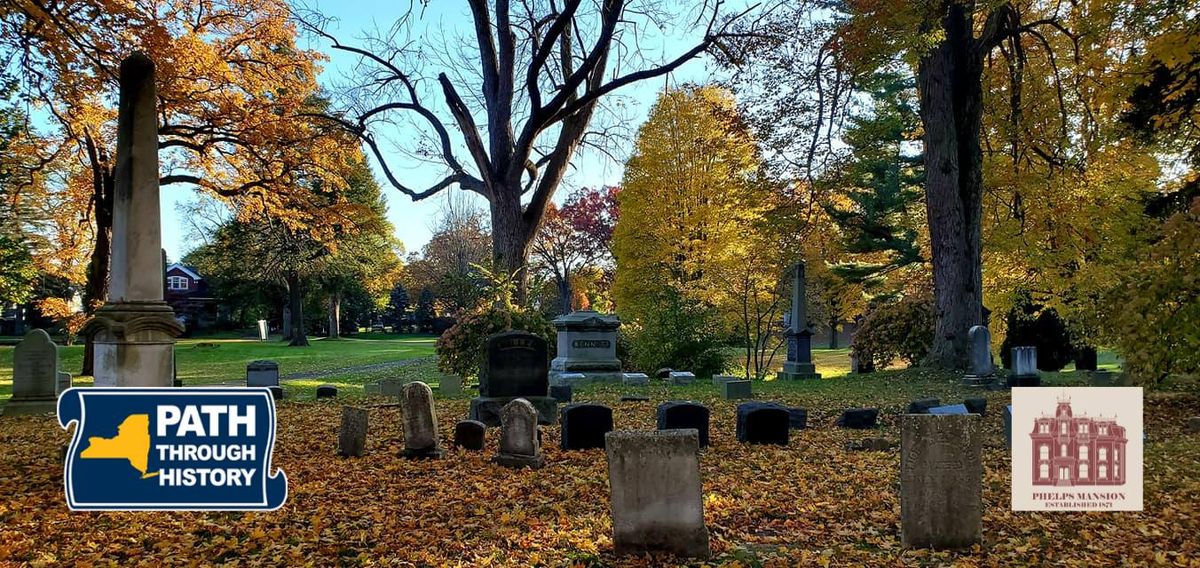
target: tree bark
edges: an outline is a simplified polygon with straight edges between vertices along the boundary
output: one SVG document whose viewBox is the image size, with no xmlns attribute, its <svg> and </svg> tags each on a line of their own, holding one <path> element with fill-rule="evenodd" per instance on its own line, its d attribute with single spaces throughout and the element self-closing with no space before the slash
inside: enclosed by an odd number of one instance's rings
<svg viewBox="0 0 1200 568">
<path fill-rule="evenodd" d="M 514 302 L 520 305 L 526 304 L 528 285 L 527 261 L 532 240 L 531 233 L 526 225 L 520 200 L 520 192 L 496 188 L 491 206 L 491 219 L 493 246 L 493 271 L 515 280 Z"/>
<path fill-rule="evenodd" d="M 832 320 L 829 324 L 829 331 L 830 335 L 829 340 L 829 349 L 838 349 L 838 339 L 837 322 Z"/>
<path fill-rule="evenodd" d="M 292 315 L 291 335 L 290 337 L 289 346 L 307 347 L 309 343 L 307 339 L 303 315 L 303 299 L 302 288 L 299 276 L 294 272 L 290 272 L 287 276 L 287 281 L 289 292 L 289 302 Z"/>
<path fill-rule="evenodd" d="M 982 104 L 982 54 L 973 37 L 971 7 L 957 2 L 947 2 L 945 15 L 940 24 L 946 38 L 920 60 L 918 70 L 918 85 L 924 134 L 926 206 L 931 245 L 936 312 L 934 337 L 930 353 L 925 362 L 927 366 L 944 369 L 963 369 L 967 367 L 968 329 L 982 320 L 981 220 L 982 214 L 982 154 L 980 140 Z"/>
<path fill-rule="evenodd" d="M 84 142 L 92 172 L 93 195 L 91 204 L 95 223 L 94 245 L 86 272 L 86 278 L 83 294 L 83 311 L 89 315 L 93 314 L 96 308 L 107 300 L 109 277 L 109 261 L 111 253 L 112 208 L 114 182 L 114 173 L 104 150 L 98 147 L 89 133 L 85 133 Z M 92 336 L 85 336 L 84 356 L 80 375 L 92 376 L 94 371 L 94 345 Z"/>
<path fill-rule="evenodd" d="M 329 297 L 329 328 L 328 337 L 332 339 L 340 338 L 340 292 L 332 292 Z"/>
</svg>

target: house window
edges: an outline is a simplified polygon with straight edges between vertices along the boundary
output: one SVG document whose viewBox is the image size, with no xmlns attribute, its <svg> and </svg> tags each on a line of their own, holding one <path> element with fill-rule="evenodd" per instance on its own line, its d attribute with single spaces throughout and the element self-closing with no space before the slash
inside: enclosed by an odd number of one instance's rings
<svg viewBox="0 0 1200 568">
<path fill-rule="evenodd" d="M 1039 469 L 1040 478 L 1044 479 L 1048 478 L 1049 473 L 1048 464 L 1042 463 Z"/>
<path fill-rule="evenodd" d="M 1040 456 L 1040 460 L 1047 460 L 1049 457 L 1049 450 L 1048 445 L 1043 444 L 1039 446 Z"/>
<path fill-rule="evenodd" d="M 1044 434 L 1048 434 L 1049 432 L 1049 424 L 1047 423 L 1043 423 L 1039 425 L 1040 427 L 1040 432 Z"/>
<path fill-rule="evenodd" d="M 1099 478 L 1104 479 L 1108 478 L 1107 472 L 1107 468 L 1106 464 L 1101 464 L 1098 466 Z"/>
<path fill-rule="evenodd" d="M 1065 422 L 1061 422 L 1063 423 L 1060 423 L 1060 434 L 1064 435 L 1067 434 L 1068 426 Z"/>
<path fill-rule="evenodd" d="M 1088 463 L 1080 463 L 1079 466 L 1079 478 L 1088 478 Z"/>
<path fill-rule="evenodd" d="M 186 277 L 178 276 L 168 276 L 168 289 L 173 290 L 188 290 L 188 280 Z"/>
<path fill-rule="evenodd" d="M 1078 427 L 1078 433 L 1082 434 L 1086 434 L 1088 429 L 1086 424 L 1079 424 Z"/>
<path fill-rule="evenodd" d="M 1080 446 L 1078 450 L 1078 458 L 1082 460 L 1088 460 L 1089 448 L 1086 446 Z"/>
<path fill-rule="evenodd" d="M 1102 461 L 1107 459 L 1107 448 L 1103 447 L 1101 447 L 1098 451 L 1098 459 Z"/>
<path fill-rule="evenodd" d="M 1065 458 L 1068 454 L 1067 453 L 1067 445 L 1063 443 L 1060 447 L 1060 456 Z"/>
</svg>

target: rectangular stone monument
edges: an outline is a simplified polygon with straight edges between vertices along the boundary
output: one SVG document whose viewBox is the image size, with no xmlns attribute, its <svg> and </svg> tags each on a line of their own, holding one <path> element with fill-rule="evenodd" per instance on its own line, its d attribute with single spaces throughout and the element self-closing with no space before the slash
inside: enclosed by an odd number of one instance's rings
<svg viewBox="0 0 1200 568">
<path fill-rule="evenodd" d="M 791 309 L 788 320 L 790 325 L 785 334 L 787 342 L 787 358 L 782 371 L 776 377 L 781 380 L 799 380 L 820 378 L 812 361 L 811 348 L 812 333 L 809 326 L 806 313 L 806 295 L 805 262 L 799 262 L 791 268 L 792 288 Z"/>
<path fill-rule="evenodd" d="M 687 371 L 673 371 L 669 373 L 669 378 L 672 385 L 689 385 L 693 383 L 695 379 L 695 375 L 691 372 Z"/>
<path fill-rule="evenodd" d="M 439 390 L 442 396 L 448 397 L 461 395 L 462 391 L 462 385 L 463 381 L 461 376 L 455 374 L 445 373 L 441 373 L 439 380 Z"/>
<path fill-rule="evenodd" d="M 1037 351 L 1035 346 L 1012 347 L 1011 353 L 1012 371 L 1009 376 L 1008 385 L 1012 387 L 1040 386 L 1040 377 L 1037 367 Z"/>
<path fill-rule="evenodd" d="M 644 386 L 649 384 L 649 376 L 643 373 L 622 373 L 622 381 L 625 386 Z"/>
<path fill-rule="evenodd" d="M 582 373 L 568 372 L 557 373 L 551 372 L 550 379 L 550 383 L 551 387 L 558 386 L 573 386 L 571 385 L 586 383 L 588 380 L 588 376 Z"/>
<path fill-rule="evenodd" d="M 726 382 L 742 380 L 742 378 L 737 376 L 729 375 L 723 375 L 717 374 L 712 376 L 712 384 L 718 387 Z"/>
<path fill-rule="evenodd" d="M 721 384 L 722 395 L 725 400 L 735 400 L 752 398 L 752 383 L 748 380 L 737 380 L 735 381 L 728 381 Z"/>
<path fill-rule="evenodd" d="M 545 340 L 534 334 L 522 331 L 511 331 L 492 335 L 488 338 L 486 359 L 480 374 L 480 396 L 471 401 L 469 413 L 471 418 L 492 427 L 500 425 L 500 412 L 503 407 L 517 398 L 525 399 L 537 410 L 539 423 L 552 425 L 557 419 L 557 403 L 549 394 L 548 350 Z"/>
<path fill-rule="evenodd" d="M 58 382 L 58 348 L 45 331 L 40 329 L 33 329 L 27 333 L 13 350 L 13 377 L 12 396 L 3 409 L 3 416 L 25 415 L 57 412 L 56 386 Z"/>
<path fill-rule="evenodd" d="M 582 381 L 595 382 L 617 382 L 622 380 L 621 363 L 616 354 L 617 334 L 621 322 L 617 316 L 599 313 L 591 310 L 580 310 L 556 318 L 553 322 L 557 330 L 557 355 L 550 364 L 550 380 L 555 384 L 571 384 Z"/>
<path fill-rule="evenodd" d="M 944 415 L 923 414 L 901 416 L 901 456 L 900 479 L 901 513 L 901 540 L 904 547 L 946 549 L 968 548 L 981 542 L 982 524 L 982 446 L 981 417 L 977 415 Z"/>
<path fill-rule="evenodd" d="M 174 339 L 185 330 L 164 300 L 163 263 L 161 240 L 158 154 L 159 149 L 154 62 L 141 52 L 136 52 L 121 62 L 119 73 L 119 99 L 113 193 L 109 291 L 107 301 L 83 327 L 82 334 L 94 341 L 94 386 L 172 387 L 174 383 Z"/>
<path fill-rule="evenodd" d="M 639 431 L 616 431 L 604 435 L 609 476 L 614 548 L 617 555 L 638 554 L 648 551 L 666 551 L 680 556 L 706 559 L 711 556 L 708 531 L 704 524 L 703 499 L 698 456 L 699 445 L 697 431 L 688 430 Z"/>
<path fill-rule="evenodd" d="M 258 387 L 279 386 L 279 366 L 275 361 L 265 360 L 257 360 L 247 364 L 246 371 L 246 386 L 251 387 Z"/>
<path fill-rule="evenodd" d="M 59 395 L 73 386 L 73 379 L 71 373 L 60 371 L 57 374 L 57 380 L 54 394 Z"/>
<path fill-rule="evenodd" d="M 368 409 L 349 406 L 343 406 L 341 424 L 339 429 L 338 446 L 338 454 L 342 456 L 355 457 L 361 457 L 365 452 L 368 427 Z"/>
<path fill-rule="evenodd" d="M 408 458 L 438 458 L 442 456 L 436 410 L 434 405 L 432 389 L 424 382 L 414 381 L 403 386 L 401 398 L 405 448 L 400 456 Z"/>
<path fill-rule="evenodd" d="M 969 386 L 987 386 L 995 382 L 994 369 L 991 351 L 991 339 L 990 332 L 986 326 L 977 325 L 970 328 L 969 333 L 969 370 L 962 380 L 962 384 Z"/>
</svg>

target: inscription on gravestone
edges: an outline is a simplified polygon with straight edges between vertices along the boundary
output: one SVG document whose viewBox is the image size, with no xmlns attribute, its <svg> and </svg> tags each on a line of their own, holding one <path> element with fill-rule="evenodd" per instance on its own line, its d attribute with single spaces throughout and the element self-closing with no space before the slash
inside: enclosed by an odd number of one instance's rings
<svg viewBox="0 0 1200 568">
<path fill-rule="evenodd" d="M 57 400 L 55 392 L 58 379 L 58 352 L 57 347 L 46 332 L 40 329 L 32 329 L 13 350 L 13 379 L 12 396 L 2 413 L 9 416 L 29 414 L 37 414 L 55 411 Z"/>
<path fill-rule="evenodd" d="M 344 405 L 338 441 L 338 453 L 343 456 L 360 457 L 364 454 L 368 427 L 368 409 Z"/>
<path fill-rule="evenodd" d="M 923 414 L 901 416 L 901 540 L 905 547 L 945 549 L 968 548 L 980 542 L 982 530 L 982 475 L 980 417 L 976 415 L 939 415 Z"/>
</svg>

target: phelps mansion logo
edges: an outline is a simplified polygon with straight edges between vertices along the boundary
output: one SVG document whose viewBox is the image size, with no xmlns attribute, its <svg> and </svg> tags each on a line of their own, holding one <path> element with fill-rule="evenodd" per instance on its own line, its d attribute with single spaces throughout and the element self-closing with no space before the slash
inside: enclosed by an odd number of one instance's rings
<svg viewBox="0 0 1200 568">
<path fill-rule="evenodd" d="M 1012 508 L 1019 511 L 1080 510 L 1141 511 L 1143 502 L 1142 456 L 1143 444 L 1142 389 L 1134 387 L 1070 388 L 1013 388 L 1011 433 L 1012 439 Z"/>
</svg>

